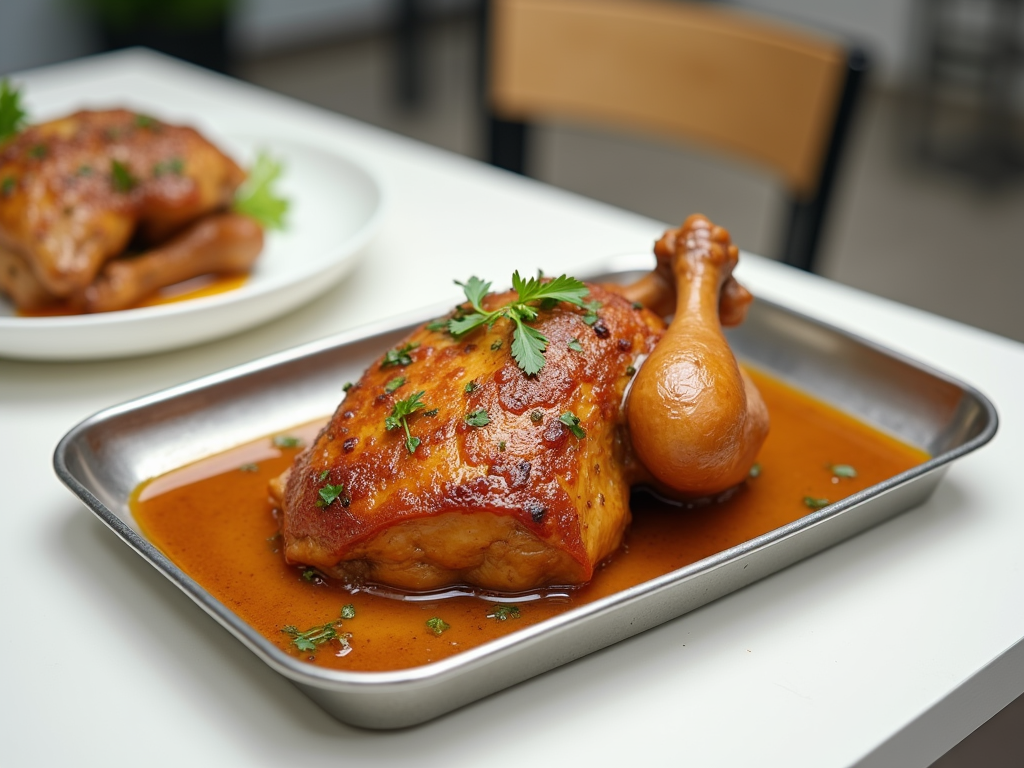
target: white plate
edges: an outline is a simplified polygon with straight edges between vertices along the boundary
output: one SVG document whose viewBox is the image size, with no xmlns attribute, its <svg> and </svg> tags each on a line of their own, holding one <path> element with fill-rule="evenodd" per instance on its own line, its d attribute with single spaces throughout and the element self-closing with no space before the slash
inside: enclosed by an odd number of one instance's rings
<svg viewBox="0 0 1024 768">
<path fill-rule="evenodd" d="M 269 138 L 245 137 L 216 142 L 245 165 L 261 147 L 285 164 L 279 190 L 291 201 L 286 231 L 268 233 L 264 250 L 245 285 L 225 293 L 150 307 L 90 315 L 17 318 L 12 305 L 0 295 L 0 356 L 36 360 L 79 360 L 124 357 L 164 351 L 224 337 L 284 314 L 329 289 L 349 271 L 381 219 L 383 195 L 380 183 L 366 168 L 346 157 L 326 149 Z"/>
</svg>

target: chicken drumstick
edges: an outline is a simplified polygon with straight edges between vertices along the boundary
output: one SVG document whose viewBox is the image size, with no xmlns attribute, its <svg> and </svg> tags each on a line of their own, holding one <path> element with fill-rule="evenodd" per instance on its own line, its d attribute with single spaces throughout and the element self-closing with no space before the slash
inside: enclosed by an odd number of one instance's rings
<svg viewBox="0 0 1024 768">
<path fill-rule="evenodd" d="M 767 408 L 750 378 L 740 369 L 723 334 L 721 323 L 734 324 L 742 319 L 751 296 L 731 277 L 739 255 L 726 230 L 714 225 L 703 216 L 693 214 L 679 230 L 669 230 L 654 248 L 659 263 L 654 273 L 663 288 L 661 294 L 649 293 L 648 302 L 659 304 L 666 300 L 664 272 L 672 274 L 675 297 L 675 315 L 666 333 L 638 373 L 628 397 L 627 411 L 633 449 L 641 464 L 654 476 L 657 487 L 670 496 L 711 496 L 735 486 L 745 478 L 767 434 L 769 423 Z"/>
</svg>

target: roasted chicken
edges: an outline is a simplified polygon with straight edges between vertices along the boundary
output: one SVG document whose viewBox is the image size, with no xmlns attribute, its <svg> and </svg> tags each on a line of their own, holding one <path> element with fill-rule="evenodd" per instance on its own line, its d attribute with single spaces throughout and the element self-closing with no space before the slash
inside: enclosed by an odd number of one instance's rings
<svg viewBox="0 0 1024 768">
<path fill-rule="evenodd" d="M 19 310 L 36 310 L 63 300 L 79 311 L 90 312 L 126 308 L 160 287 L 201 274 L 247 270 L 262 248 L 263 232 L 259 226 L 222 218 L 211 225 L 207 217 L 224 214 L 246 174 L 238 165 L 192 128 L 176 126 L 124 110 L 85 111 L 27 128 L 0 145 L 0 289 L 10 296 Z M 232 257 L 209 260 L 210 253 L 229 250 Z"/>
<path fill-rule="evenodd" d="M 279 507 L 286 559 L 344 579 L 417 591 L 464 583 L 487 591 L 518 592 L 549 586 L 585 584 L 601 562 L 618 548 L 630 520 L 629 493 L 633 485 L 647 485 L 672 498 L 714 496 L 743 481 L 768 430 L 768 414 L 755 387 L 739 368 L 722 334 L 720 318 L 739 323 L 751 298 L 730 276 L 738 255 L 726 231 L 696 215 L 657 243 L 657 269 L 632 287 L 588 285 L 587 302 L 540 302 L 529 325 L 547 340 L 543 366 L 532 376 L 511 353 L 516 342 L 511 319 L 500 318 L 457 339 L 443 320 L 423 326 L 376 361 L 350 390 L 327 426 L 287 472 L 270 485 Z M 486 296 L 481 309 L 491 312 L 515 299 L 511 293 Z M 452 317 L 461 318 L 473 309 L 464 305 Z M 668 327 L 660 315 L 675 311 Z"/>
</svg>

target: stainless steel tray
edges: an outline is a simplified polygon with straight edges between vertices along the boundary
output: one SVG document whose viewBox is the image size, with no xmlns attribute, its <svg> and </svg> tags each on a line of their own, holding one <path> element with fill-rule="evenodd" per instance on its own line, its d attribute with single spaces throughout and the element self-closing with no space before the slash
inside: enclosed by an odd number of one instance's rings
<svg viewBox="0 0 1024 768">
<path fill-rule="evenodd" d="M 392 346 L 416 324 L 448 310 L 448 305 L 316 342 L 100 412 L 73 428 L 57 446 L 53 462 L 58 476 L 113 531 L 275 670 L 291 680 L 330 713 L 346 723 L 372 728 L 394 728 L 420 723 L 681 615 L 815 553 L 927 499 L 953 460 L 987 443 L 997 431 L 997 415 L 991 403 L 974 389 L 878 346 L 763 300 L 757 301 L 744 325 L 730 333 L 730 342 L 740 358 L 930 453 L 934 459 L 773 531 L 678 570 L 443 661 L 401 671 L 373 673 L 331 671 L 299 661 L 271 644 L 178 568 L 141 535 L 128 507 L 129 494 L 140 482 L 236 445 L 331 414 L 339 399 L 339 382 L 356 379 L 380 350 Z M 600 281 L 629 281 L 640 273 L 622 270 L 591 277 Z"/>
</svg>

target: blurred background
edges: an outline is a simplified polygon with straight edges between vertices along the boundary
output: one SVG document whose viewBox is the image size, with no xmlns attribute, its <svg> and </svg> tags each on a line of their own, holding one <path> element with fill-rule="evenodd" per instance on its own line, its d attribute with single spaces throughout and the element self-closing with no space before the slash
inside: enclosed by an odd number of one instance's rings
<svg viewBox="0 0 1024 768">
<path fill-rule="evenodd" d="M 1021 0 L 740 0 L 729 5 L 844 37 L 866 48 L 871 66 L 840 162 L 814 271 L 838 281 L 1024 342 L 1024 303 L 1016 295 L 1024 281 L 1024 16 Z M 127 45 L 143 44 L 321 106 L 469 156 L 485 159 L 486 137 L 482 105 L 480 0 L 1 0 L 0 5 L 0 73 L 10 73 Z M 530 174 L 549 183 L 674 224 L 696 210 L 727 226 L 743 249 L 774 258 L 780 241 L 785 196 L 776 179 L 759 169 L 678 143 L 555 124 L 538 128 L 531 151 Z"/>
<path fill-rule="evenodd" d="M 840 162 L 815 269 L 829 278 L 1021 341 L 1024 337 L 1024 304 L 1017 295 L 1024 282 L 1024 14 L 1019 0 L 737 0 L 732 6 L 850 39 L 869 52 L 871 66 Z M 0 73 L 11 73 L 130 44 L 143 44 L 324 107 L 463 154 L 484 159 L 487 145 L 482 106 L 480 0 L 26 0 L 1 0 L 0 5 Z M 529 173 L 544 181 L 674 224 L 696 210 L 727 226 L 743 249 L 776 257 L 786 195 L 771 175 L 727 158 L 675 143 L 555 124 L 536 130 Z"/>
<path fill-rule="evenodd" d="M 732 7 L 828 33 L 865 47 L 871 66 L 838 169 L 815 271 L 831 279 L 1024 342 L 1024 133 L 1024 0 L 737 0 Z M 0 0 L 0 74 L 8 74 L 129 45 L 146 45 L 230 75 L 461 154 L 487 159 L 482 69 L 482 0 Z M 696 210 L 727 226 L 742 249 L 776 257 L 786 196 L 778 181 L 766 172 L 691 146 L 556 123 L 537 128 L 529 172 L 544 181 L 675 225 Z M 1009 765 L 1007 755 L 1021 755 L 1024 700 L 1019 700 L 938 762 L 936 768 Z"/>
</svg>

